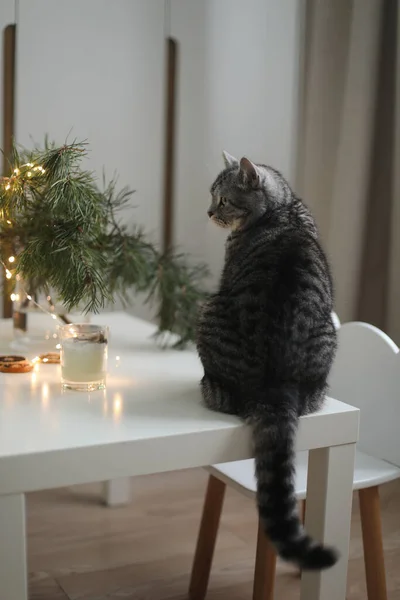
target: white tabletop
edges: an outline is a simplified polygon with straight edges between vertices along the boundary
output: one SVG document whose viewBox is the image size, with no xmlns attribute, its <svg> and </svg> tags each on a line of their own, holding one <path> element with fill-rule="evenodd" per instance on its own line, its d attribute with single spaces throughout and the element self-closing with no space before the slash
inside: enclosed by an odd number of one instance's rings
<svg viewBox="0 0 400 600">
<path fill-rule="evenodd" d="M 247 428 L 236 418 L 212 412 L 202 406 L 199 386 L 202 370 L 196 352 L 165 350 L 158 347 L 152 338 L 154 326 L 117 311 L 96 316 L 91 321 L 110 325 L 109 372 L 106 390 L 92 393 L 62 392 L 60 384 L 60 365 L 38 364 L 32 374 L 0 374 L 0 494 L 31 490 L 96 480 L 211 464 L 251 457 L 250 437 Z M 298 449 L 307 449 L 353 442 L 357 437 L 358 410 L 332 399 L 328 399 L 321 413 L 301 418 Z M 11 322 L 1 321 L 0 327 L 2 353 L 11 334 Z"/>
</svg>

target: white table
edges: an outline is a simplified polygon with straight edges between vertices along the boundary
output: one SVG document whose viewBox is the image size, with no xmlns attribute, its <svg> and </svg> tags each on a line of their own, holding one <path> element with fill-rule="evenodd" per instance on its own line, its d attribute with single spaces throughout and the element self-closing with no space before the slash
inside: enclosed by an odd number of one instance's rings
<svg viewBox="0 0 400 600">
<path fill-rule="evenodd" d="M 27 583 L 25 516 L 25 493 L 64 486 L 220 463 L 252 457 L 249 430 L 235 418 L 211 412 L 201 405 L 199 386 L 201 368 L 195 352 L 165 351 L 158 349 L 150 337 L 154 330 L 152 326 L 122 313 L 108 313 L 95 318 L 96 322 L 110 324 L 112 334 L 109 358 L 109 377 L 106 391 L 92 393 L 60 392 L 60 367 L 56 365 L 40 365 L 34 373 L 18 375 L 0 375 L 0 600 L 27 600 Z M 317 414 L 301 418 L 297 449 L 310 451 L 309 486 L 306 521 L 310 533 L 340 549 L 342 558 L 333 569 L 320 573 L 307 573 L 302 577 L 301 600 L 345 600 L 355 444 L 358 436 L 359 411 L 334 399 L 327 399 L 325 408 Z M 11 323 L 2 321 L 0 325 L 0 347 L 3 351 L 11 332 Z"/>
</svg>

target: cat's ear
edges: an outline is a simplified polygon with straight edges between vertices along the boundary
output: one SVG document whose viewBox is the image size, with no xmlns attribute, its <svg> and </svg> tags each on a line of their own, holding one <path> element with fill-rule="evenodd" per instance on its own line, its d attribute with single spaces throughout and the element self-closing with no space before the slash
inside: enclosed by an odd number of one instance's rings
<svg viewBox="0 0 400 600">
<path fill-rule="evenodd" d="M 239 166 L 239 161 L 234 157 L 227 152 L 225 151 L 222 152 L 225 165 L 225 167 Z"/>
<path fill-rule="evenodd" d="M 243 182 L 253 187 L 258 187 L 260 179 L 259 171 L 258 167 L 245 157 L 240 160 L 240 175 Z"/>
</svg>

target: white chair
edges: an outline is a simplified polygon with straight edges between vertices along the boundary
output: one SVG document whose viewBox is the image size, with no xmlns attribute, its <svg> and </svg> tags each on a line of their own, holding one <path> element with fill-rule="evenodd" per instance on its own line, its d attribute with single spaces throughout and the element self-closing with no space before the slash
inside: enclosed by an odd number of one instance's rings
<svg viewBox="0 0 400 600">
<path fill-rule="evenodd" d="M 357 448 L 354 478 L 354 488 L 359 494 L 368 600 L 387 600 L 379 496 L 379 485 L 400 477 L 400 446 L 398 433 L 400 421 L 400 358 L 399 349 L 390 338 L 377 328 L 364 323 L 354 322 L 342 325 L 338 330 L 339 344 L 338 352 L 330 378 L 330 396 L 361 409 L 360 439 Z M 232 486 L 244 494 L 254 499 L 256 488 L 253 459 L 208 467 L 210 474 L 190 584 L 190 600 L 203 600 L 206 593 L 226 484 Z M 253 592 L 253 600 L 272 600 L 275 580 L 276 554 L 259 525 Z M 297 455 L 296 491 L 299 501 L 306 498 L 308 455 L 303 452 Z"/>
</svg>

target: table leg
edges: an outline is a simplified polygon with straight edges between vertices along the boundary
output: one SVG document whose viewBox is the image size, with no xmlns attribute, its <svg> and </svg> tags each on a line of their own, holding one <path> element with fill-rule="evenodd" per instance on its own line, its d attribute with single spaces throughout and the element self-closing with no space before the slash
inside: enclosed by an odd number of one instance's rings
<svg viewBox="0 0 400 600">
<path fill-rule="evenodd" d="M 110 507 L 120 506 L 125 505 L 130 503 L 131 499 L 131 478 L 127 477 L 128 478 L 123 478 L 115 479 L 104 482 L 103 498 L 106 505 Z"/>
<path fill-rule="evenodd" d="M 26 542 L 25 517 L 25 497 L 21 494 L 6 496 L 0 496 L 0 600 L 28 600 L 27 579 Z"/>
<path fill-rule="evenodd" d="M 346 596 L 347 575 L 350 533 L 353 483 L 355 452 L 355 444 L 346 445 L 309 451 L 309 460 L 306 512 L 306 520 L 305 524 L 307 532 L 320 541 L 336 547 L 341 555 L 338 562 L 333 568 L 318 572 L 303 572 L 301 584 L 301 600 L 345 600 Z"/>
</svg>

